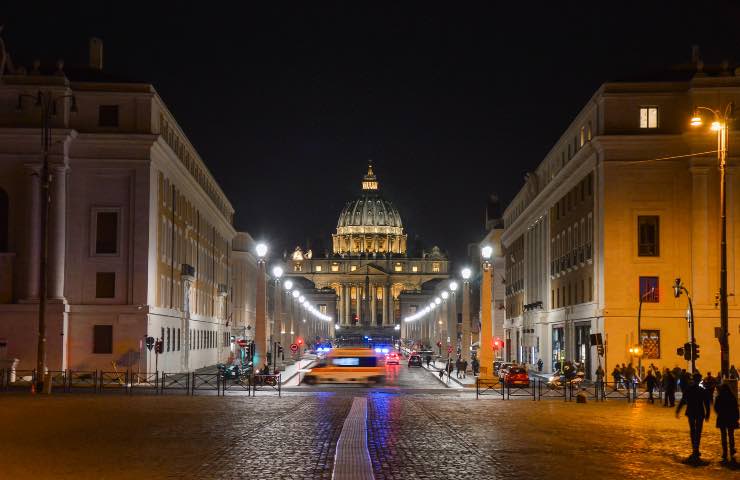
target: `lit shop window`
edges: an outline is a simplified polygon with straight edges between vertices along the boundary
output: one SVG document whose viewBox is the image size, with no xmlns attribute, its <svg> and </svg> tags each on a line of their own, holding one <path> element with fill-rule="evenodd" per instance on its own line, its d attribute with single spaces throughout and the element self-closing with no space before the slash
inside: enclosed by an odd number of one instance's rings
<svg viewBox="0 0 740 480">
<path fill-rule="evenodd" d="M 357 270 L 357 266 L 355 265 L 351 265 L 350 267 L 350 271 L 355 271 Z"/>
<path fill-rule="evenodd" d="M 337 263 L 333 263 L 331 266 L 331 271 L 334 272 L 338 272 L 339 270 L 339 264 Z"/>
<path fill-rule="evenodd" d="M 414 265 L 413 267 L 412 265 L 412 272 L 418 272 L 418 266 Z"/>
<path fill-rule="evenodd" d="M 402 272 L 403 270 L 402 264 L 400 263 L 396 263 L 394 267 L 394 271 L 398 272 Z"/>
<path fill-rule="evenodd" d="M 316 265 L 315 267 L 315 271 L 317 272 L 321 272 L 322 270 L 322 266 L 320 265 Z"/>
</svg>

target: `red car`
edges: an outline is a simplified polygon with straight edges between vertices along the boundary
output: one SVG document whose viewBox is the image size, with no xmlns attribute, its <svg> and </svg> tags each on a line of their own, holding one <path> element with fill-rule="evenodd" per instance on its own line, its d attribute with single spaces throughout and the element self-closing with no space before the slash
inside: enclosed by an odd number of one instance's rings
<svg viewBox="0 0 740 480">
<path fill-rule="evenodd" d="M 503 379 L 505 386 L 524 387 L 528 387 L 530 382 L 528 374 L 526 370 L 522 368 L 516 367 L 510 367 L 505 373 Z"/>
<path fill-rule="evenodd" d="M 387 365 L 394 364 L 399 365 L 400 363 L 400 357 L 398 353 L 396 352 L 391 352 L 387 354 L 386 355 L 386 363 Z"/>
</svg>

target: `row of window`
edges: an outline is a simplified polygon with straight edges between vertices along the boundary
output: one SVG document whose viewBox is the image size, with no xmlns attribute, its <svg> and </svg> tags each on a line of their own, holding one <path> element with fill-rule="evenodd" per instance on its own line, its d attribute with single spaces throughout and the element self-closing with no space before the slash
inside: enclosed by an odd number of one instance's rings
<svg viewBox="0 0 740 480">
<path fill-rule="evenodd" d="M 555 276 L 585 263 L 592 259 L 593 223 L 593 216 L 590 212 L 586 217 L 582 218 L 566 229 L 564 229 L 551 240 L 551 276 Z"/>
<path fill-rule="evenodd" d="M 562 217 L 564 217 L 579 205 L 588 199 L 590 199 L 593 194 L 593 175 L 589 174 L 582 180 L 557 202 L 554 208 L 554 214 L 555 220 L 559 220 Z"/>
<path fill-rule="evenodd" d="M 431 272 L 438 273 L 441 271 L 441 262 L 432 262 Z M 393 268 L 394 272 L 404 272 L 404 263 L 396 262 Z M 340 264 L 336 262 L 329 265 L 330 272 L 340 272 Z M 293 272 L 299 272 L 303 271 L 303 264 L 296 262 L 293 267 Z M 421 272 L 421 267 L 417 265 L 412 265 L 410 269 L 411 273 L 416 273 Z M 314 265 L 314 272 L 324 272 L 324 265 Z M 359 265 L 350 265 L 349 270 L 352 272 L 357 271 Z"/>
<path fill-rule="evenodd" d="M 93 325 L 93 354 L 109 354 L 113 353 L 113 325 Z M 190 340 L 191 350 L 213 348 L 217 348 L 217 332 L 209 330 L 190 329 Z M 161 327 L 161 338 L 164 343 L 164 348 L 165 352 L 176 351 L 181 351 L 181 332 L 180 328 Z M 227 346 L 229 341 L 228 332 L 224 332 L 222 340 L 223 346 Z"/>
<path fill-rule="evenodd" d="M 569 282 L 561 287 L 556 288 L 551 290 L 551 302 L 552 308 L 558 308 L 593 301 L 593 285 L 592 278 L 589 276 L 587 284 L 585 279 L 577 280 Z"/>
</svg>

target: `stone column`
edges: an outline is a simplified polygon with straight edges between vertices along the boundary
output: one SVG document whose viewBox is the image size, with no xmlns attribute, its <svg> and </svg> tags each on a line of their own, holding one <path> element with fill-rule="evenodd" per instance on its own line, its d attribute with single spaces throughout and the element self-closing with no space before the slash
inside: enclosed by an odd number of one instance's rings
<svg viewBox="0 0 740 480">
<path fill-rule="evenodd" d="M 345 296 L 344 307 L 344 321 L 345 325 L 350 325 L 351 295 L 351 287 L 345 284 L 343 287 Z"/>
<path fill-rule="evenodd" d="M 384 285 L 383 289 L 382 302 L 382 323 L 384 326 L 387 325 L 388 321 L 388 287 Z"/>
<path fill-rule="evenodd" d="M 25 169 L 29 179 L 28 216 L 27 242 L 25 254 L 26 268 L 26 282 L 24 291 L 21 294 L 21 298 L 28 301 L 38 301 L 39 295 L 40 258 L 41 238 L 41 228 L 40 224 L 41 218 L 41 181 L 40 177 L 41 171 L 41 164 L 25 164 Z"/>
<path fill-rule="evenodd" d="M 362 287 L 359 285 L 355 286 L 357 294 L 356 297 L 356 309 L 358 320 L 358 325 L 362 325 L 362 323 L 365 319 L 362 318 Z"/>
<path fill-rule="evenodd" d="M 49 265 L 48 290 L 48 298 L 62 300 L 64 299 L 64 283 L 66 240 L 66 174 L 68 167 L 64 165 L 51 165 L 51 171 L 53 176 L 50 188 L 51 203 L 49 216 L 48 243 Z"/>
<path fill-rule="evenodd" d="M 370 310 L 371 320 L 370 324 L 374 326 L 376 325 L 377 313 L 377 293 L 375 284 L 370 284 L 370 292 L 367 292 L 371 295 L 370 300 L 371 309 Z"/>
</svg>

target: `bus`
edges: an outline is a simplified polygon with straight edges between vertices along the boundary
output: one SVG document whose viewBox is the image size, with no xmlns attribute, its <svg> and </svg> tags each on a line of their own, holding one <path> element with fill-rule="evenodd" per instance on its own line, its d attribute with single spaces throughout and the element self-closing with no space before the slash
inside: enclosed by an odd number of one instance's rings
<svg viewBox="0 0 740 480">
<path fill-rule="evenodd" d="M 384 384 L 385 378 L 385 369 L 382 364 L 380 355 L 367 348 L 337 348 L 327 354 L 325 358 L 321 359 L 318 364 L 307 372 L 303 381 L 310 385 L 322 383 L 339 383 L 362 384 L 367 386 Z"/>
</svg>

